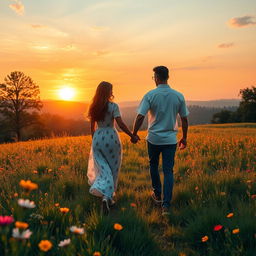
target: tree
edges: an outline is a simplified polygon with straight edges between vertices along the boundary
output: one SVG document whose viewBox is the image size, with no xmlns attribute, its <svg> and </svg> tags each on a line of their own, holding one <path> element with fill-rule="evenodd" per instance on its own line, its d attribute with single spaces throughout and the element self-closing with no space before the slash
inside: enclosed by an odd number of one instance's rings
<svg viewBox="0 0 256 256">
<path fill-rule="evenodd" d="M 219 112 L 214 114 L 211 122 L 214 123 L 226 123 L 230 122 L 231 117 L 233 112 L 228 110 L 223 110 Z"/>
<path fill-rule="evenodd" d="M 240 95 L 242 96 L 242 100 L 237 111 L 238 115 L 240 116 L 241 122 L 256 122 L 256 87 L 252 86 L 251 88 L 247 88 L 243 89 L 240 90 Z"/>
<path fill-rule="evenodd" d="M 35 84 L 33 80 L 28 76 L 23 73 L 18 71 L 13 71 L 4 79 L 4 83 L 0 85 L 0 113 L 4 116 L 5 120 L 12 131 L 16 132 L 17 140 L 20 141 L 21 137 L 21 130 L 24 128 L 34 124 L 37 115 L 38 115 L 36 111 L 40 111 L 42 107 L 42 103 L 40 100 L 40 93 L 39 86 Z"/>
</svg>

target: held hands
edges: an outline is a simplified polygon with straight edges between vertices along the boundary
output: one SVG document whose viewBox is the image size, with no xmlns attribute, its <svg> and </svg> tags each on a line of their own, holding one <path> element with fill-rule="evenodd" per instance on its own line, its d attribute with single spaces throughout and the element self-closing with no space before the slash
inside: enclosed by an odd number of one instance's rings
<svg viewBox="0 0 256 256">
<path fill-rule="evenodd" d="M 187 140 L 184 138 L 183 138 L 179 141 L 178 146 L 180 150 L 184 150 L 186 148 L 187 144 Z"/>
<path fill-rule="evenodd" d="M 132 135 L 131 140 L 130 141 L 134 144 L 136 144 L 140 139 L 138 135 Z"/>
</svg>

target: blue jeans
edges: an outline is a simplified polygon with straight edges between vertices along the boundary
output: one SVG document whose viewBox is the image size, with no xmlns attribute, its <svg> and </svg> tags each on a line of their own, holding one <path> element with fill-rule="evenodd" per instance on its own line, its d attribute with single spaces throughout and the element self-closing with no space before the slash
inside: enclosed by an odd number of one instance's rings
<svg viewBox="0 0 256 256">
<path fill-rule="evenodd" d="M 152 183 L 153 190 L 155 194 L 157 197 L 161 197 L 162 191 L 162 187 L 158 169 L 159 163 L 159 158 L 161 152 L 162 154 L 162 164 L 164 176 L 163 196 L 163 202 L 162 206 L 166 207 L 170 207 L 170 202 L 172 198 L 173 184 L 173 173 L 174 161 L 177 144 L 163 145 L 155 145 L 148 142 L 148 151 L 150 167 L 150 172 Z"/>
</svg>

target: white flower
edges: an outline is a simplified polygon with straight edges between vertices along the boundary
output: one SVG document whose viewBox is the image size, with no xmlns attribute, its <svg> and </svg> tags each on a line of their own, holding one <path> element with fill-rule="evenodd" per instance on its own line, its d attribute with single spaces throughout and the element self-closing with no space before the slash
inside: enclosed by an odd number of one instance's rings
<svg viewBox="0 0 256 256">
<path fill-rule="evenodd" d="M 36 206 L 34 202 L 27 199 L 23 200 L 25 199 L 18 199 L 18 205 L 25 208 L 31 208 L 29 209 L 34 208 L 36 207 Z"/>
<path fill-rule="evenodd" d="M 14 228 L 12 232 L 12 236 L 15 238 L 20 239 L 29 239 L 32 234 L 32 233 L 29 229 L 25 230 L 20 233 L 19 228 Z"/>
<path fill-rule="evenodd" d="M 62 241 L 59 241 L 61 242 L 57 245 L 60 247 L 64 247 L 70 244 L 71 240 L 72 239 L 66 239 Z"/>
<path fill-rule="evenodd" d="M 76 226 L 71 226 L 70 229 L 70 231 L 76 234 L 80 234 L 80 235 L 84 234 L 84 228 L 79 228 Z"/>
</svg>

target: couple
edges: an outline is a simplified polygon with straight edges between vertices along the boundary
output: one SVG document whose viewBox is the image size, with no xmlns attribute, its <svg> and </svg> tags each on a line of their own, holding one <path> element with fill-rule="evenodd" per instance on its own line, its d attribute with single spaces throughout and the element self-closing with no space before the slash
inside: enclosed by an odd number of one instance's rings
<svg viewBox="0 0 256 256">
<path fill-rule="evenodd" d="M 119 136 L 117 131 L 114 127 L 114 119 L 118 125 L 131 139 L 131 143 L 137 143 L 140 139 L 137 134 L 142 124 L 147 113 L 149 112 L 148 131 L 147 142 L 151 177 L 153 190 L 151 196 L 154 202 L 162 205 L 162 214 L 165 215 L 169 214 L 170 203 L 172 198 L 173 182 L 173 170 L 177 141 L 176 135 L 178 130 L 177 119 L 178 113 L 181 119 L 183 136 L 178 145 L 180 149 L 184 149 L 187 144 L 186 140 L 187 138 L 188 122 L 187 117 L 189 113 L 183 95 L 170 87 L 167 82 L 169 77 L 169 71 L 167 67 L 163 66 L 158 66 L 153 69 L 154 75 L 152 78 L 155 82 L 157 88 L 150 91 L 144 96 L 137 111 L 138 114 L 135 121 L 133 132 L 131 132 L 123 121 L 117 104 L 112 102 L 113 98 L 112 84 L 105 82 L 101 82 L 98 86 L 94 97 L 89 109 L 89 116 L 91 124 L 92 144 L 89 158 L 87 175 L 89 180 L 90 188 L 89 192 L 96 196 L 102 197 L 102 207 L 104 214 L 108 213 L 111 205 L 115 204 L 113 197 L 117 188 L 118 175 L 122 160 L 122 149 Z M 162 187 L 158 169 L 159 161 L 159 157 L 162 152 L 162 163 L 164 176 L 163 195 L 163 202 L 162 199 Z"/>
</svg>

